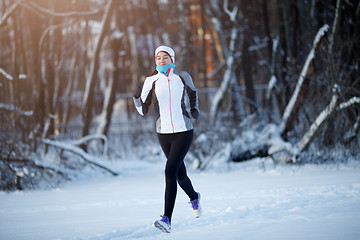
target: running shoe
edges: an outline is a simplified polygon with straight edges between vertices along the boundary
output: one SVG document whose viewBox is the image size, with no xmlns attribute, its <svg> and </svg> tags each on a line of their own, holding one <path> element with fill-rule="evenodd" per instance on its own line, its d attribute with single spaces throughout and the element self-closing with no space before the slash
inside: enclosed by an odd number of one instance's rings
<svg viewBox="0 0 360 240">
<path fill-rule="evenodd" d="M 162 232 L 166 233 L 170 233 L 171 231 L 171 224 L 168 217 L 164 215 L 159 216 L 162 217 L 161 219 L 154 222 L 154 226 L 162 231 Z"/>
</svg>

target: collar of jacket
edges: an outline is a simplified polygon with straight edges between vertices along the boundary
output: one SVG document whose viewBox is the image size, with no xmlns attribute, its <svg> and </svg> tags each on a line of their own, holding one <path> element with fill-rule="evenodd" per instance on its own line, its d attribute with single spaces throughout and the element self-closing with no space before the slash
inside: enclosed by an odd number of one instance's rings
<svg viewBox="0 0 360 240">
<path fill-rule="evenodd" d="M 164 65 L 156 66 L 156 70 L 160 73 L 163 74 L 168 77 L 170 73 L 175 66 L 174 62 L 169 64 Z"/>
</svg>

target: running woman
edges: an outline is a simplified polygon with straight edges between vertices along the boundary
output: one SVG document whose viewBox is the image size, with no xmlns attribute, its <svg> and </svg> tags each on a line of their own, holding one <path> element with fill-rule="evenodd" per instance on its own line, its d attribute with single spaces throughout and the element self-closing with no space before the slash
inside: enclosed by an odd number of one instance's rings
<svg viewBox="0 0 360 240">
<path fill-rule="evenodd" d="M 155 52 L 155 57 L 156 69 L 152 75 L 146 78 L 142 87 L 135 90 L 133 100 L 138 112 L 143 116 L 147 113 L 153 98 L 155 109 L 155 113 L 158 118 L 156 122 L 156 129 L 161 147 L 167 159 L 165 170 L 165 201 L 164 212 L 160 219 L 154 222 L 155 227 L 166 233 L 171 233 L 171 220 L 177 193 L 177 182 L 189 197 L 193 212 L 194 217 L 198 218 L 201 214 L 200 201 L 200 194 L 194 190 L 185 168 L 184 159 L 191 145 L 193 138 L 193 127 L 184 102 L 186 93 L 188 95 L 190 104 L 190 113 L 193 118 L 197 119 L 199 115 L 197 91 L 189 74 L 183 71 L 175 71 L 175 53 L 172 48 L 165 46 L 159 46 Z"/>
</svg>

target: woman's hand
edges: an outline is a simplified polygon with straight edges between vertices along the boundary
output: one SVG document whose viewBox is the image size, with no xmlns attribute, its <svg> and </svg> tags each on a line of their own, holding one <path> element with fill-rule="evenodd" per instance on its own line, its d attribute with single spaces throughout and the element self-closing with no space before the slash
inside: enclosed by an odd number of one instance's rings
<svg viewBox="0 0 360 240">
<path fill-rule="evenodd" d="M 133 96 L 136 100 L 137 99 L 141 96 L 141 88 L 139 87 L 134 90 L 133 91 Z"/>
<path fill-rule="evenodd" d="M 199 117 L 199 113 L 200 113 L 198 109 L 196 108 L 192 108 L 191 111 L 191 116 L 195 119 L 197 119 Z"/>
</svg>

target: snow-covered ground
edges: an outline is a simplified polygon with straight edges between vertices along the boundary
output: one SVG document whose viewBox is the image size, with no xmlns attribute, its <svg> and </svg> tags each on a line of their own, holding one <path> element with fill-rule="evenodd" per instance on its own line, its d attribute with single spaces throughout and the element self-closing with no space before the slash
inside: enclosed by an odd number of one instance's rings
<svg viewBox="0 0 360 240">
<path fill-rule="evenodd" d="M 179 187 L 173 218 L 172 234 L 164 234 L 152 226 L 154 221 L 162 214 L 164 185 L 163 172 L 164 163 L 134 162 L 118 162 L 118 169 L 122 174 L 118 177 L 100 177 L 69 183 L 59 189 L 9 193 L 0 193 L 0 240 L 83 239 L 101 240 L 116 239 L 240 239 L 327 239 L 351 240 L 360 239 L 360 167 L 345 165 L 327 165 L 319 166 L 309 165 L 292 167 L 286 166 L 273 166 L 270 161 L 254 161 L 230 165 L 228 170 L 210 170 L 203 172 L 189 170 L 189 174 L 197 191 L 201 191 L 203 214 L 198 220 L 193 218 L 188 200 Z"/>
</svg>

